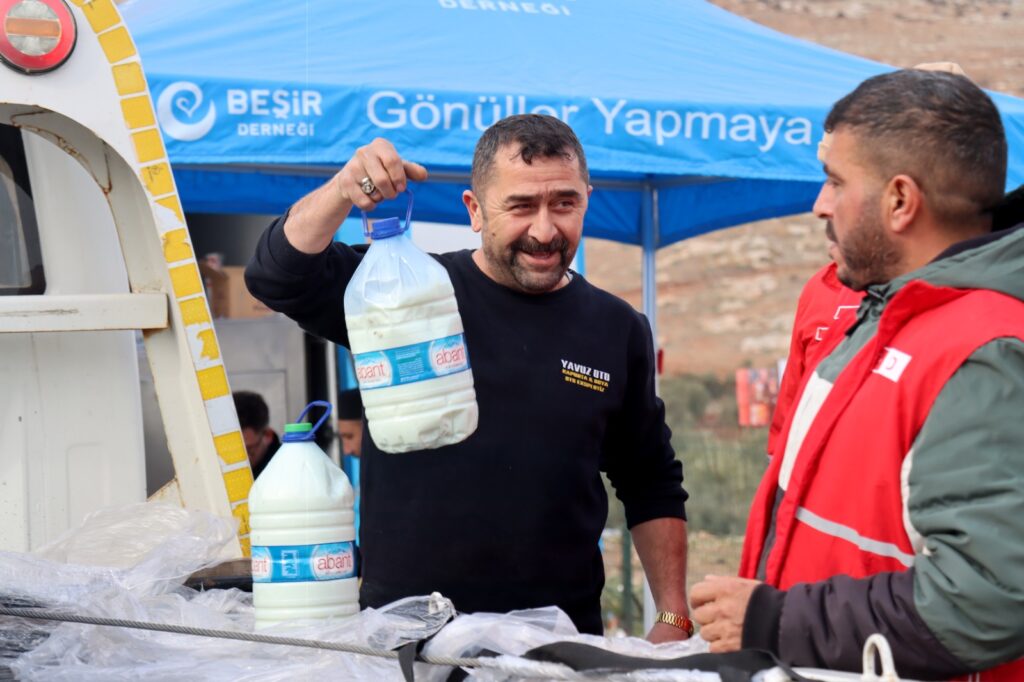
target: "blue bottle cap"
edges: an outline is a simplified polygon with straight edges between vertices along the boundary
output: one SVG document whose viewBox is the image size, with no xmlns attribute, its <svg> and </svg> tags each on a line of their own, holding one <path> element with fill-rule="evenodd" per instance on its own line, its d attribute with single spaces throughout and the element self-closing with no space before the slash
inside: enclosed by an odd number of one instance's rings
<svg viewBox="0 0 1024 682">
<path fill-rule="evenodd" d="M 392 217 L 376 220 L 372 225 L 369 236 L 376 240 L 389 238 L 404 233 L 406 228 L 398 217 Z"/>
<path fill-rule="evenodd" d="M 413 193 L 408 187 L 404 192 L 408 198 L 408 203 L 406 213 L 404 227 L 396 217 L 382 219 L 375 221 L 371 230 L 366 211 L 362 211 L 363 235 L 375 239 L 386 239 L 401 234 L 409 229 L 412 209 L 413 205 Z"/>
</svg>

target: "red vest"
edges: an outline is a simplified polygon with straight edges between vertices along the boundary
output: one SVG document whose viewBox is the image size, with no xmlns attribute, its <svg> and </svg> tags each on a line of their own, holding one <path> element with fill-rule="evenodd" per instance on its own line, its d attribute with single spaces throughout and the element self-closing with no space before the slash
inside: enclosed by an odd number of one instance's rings
<svg viewBox="0 0 1024 682">
<path fill-rule="evenodd" d="M 815 414 L 794 458 L 789 451 L 789 436 L 800 437 L 800 411 L 796 408 L 787 418 L 781 442 L 785 448 L 775 453 L 753 502 L 740 571 L 744 577 L 755 577 L 782 472 L 789 479 L 775 518 L 775 540 L 766 564 L 766 582 L 784 590 L 799 582 L 815 582 L 840 574 L 863 578 L 879 572 L 902 571 L 912 565 L 915 550 L 905 522 L 900 470 L 935 400 L 945 383 L 973 352 L 986 343 L 1000 337 L 1024 338 L 1024 303 L 996 292 L 937 288 L 921 281 L 912 281 L 893 297 L 883 314 L 876 334 L 840 373 Z M 1024 660 L 981 674 L 984 681 L 1024 680 Z M 852 317 L 831 329 L 821 345 L 821 358 L 836 348 L 853 322 Z M 799 394 L 823 390 L 828 385 L 812 373 L 803 379 Z M 787 458 L 792 467 L 787 473 L 783 466 Z"/>
<path fill-rule="evenodd" d="M 836 263 L 830 263 L 812 276 L 804 286 L 800 296 L 795 317 L 790 349 L 769 431 L 767 449 L 769 456 L 781 451 L 781 437 L 786 420 L 793 409 L 805 374 L 813 369 L 820 357 L 822 342 L 833 325 L 849 325 L 853 320 L 864 294 L 847 288 L 838 280 Z"/>
</svg>

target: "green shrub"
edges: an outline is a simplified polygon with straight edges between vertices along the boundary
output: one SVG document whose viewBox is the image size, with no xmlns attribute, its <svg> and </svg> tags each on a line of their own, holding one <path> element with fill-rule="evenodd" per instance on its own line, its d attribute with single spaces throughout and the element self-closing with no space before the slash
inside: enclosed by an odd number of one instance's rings
<svg viewBox="0 0 1024 682">
<path fill-rule="evenodd" d="M 767 428 L 742 428 L 738 426 L 735 384 L 733 378 L 721 379 L 712 375 L 689 375 L 662 378 L 660 392 L 666 407 L 666 420 L 672 432 L 672 444 L 684 467 L 684 485 L 691 495 L 687 505 L 690 528 L 720 535 L 740 535 L 744 533 L 750 503 L 767 464 L 765 451 Z M 608 526 L 622 528 L 625 521 L 622 508 L 609 486 L 610 505 Z"/>
<path fill-rule="evenodd" d="M 767 428 L 739 428 L 734 381 L 720 379 L 712 375 L 683 375 L 663 379 L 659 390 L 666 406 L 666 419 L 672 431 L 672 444 L 684 467 L 684 485 L 690 495 L 687 508 L 690 537 L 690 582 L 702 578 L 703 571 L 731 573 L 735 571 L 747 518 L 751 501 L 768 461 L 765 452 Z M 605 547 L 607 577 L 602 603 L 609 632 L 621 627 L 634 636 L 642 636 L 641 573 L 637 562 L 633 575 L 633 584 L 627 590 L 622 573 L 622 544 L 612 532 Z M 625 530 L 624 510 L 606 479 L 605 484 L 610 499 L 608 527 Z M 632 605 L 629 618 L 623 610 L 623 602 L 628 599 Z"/>
</svg>

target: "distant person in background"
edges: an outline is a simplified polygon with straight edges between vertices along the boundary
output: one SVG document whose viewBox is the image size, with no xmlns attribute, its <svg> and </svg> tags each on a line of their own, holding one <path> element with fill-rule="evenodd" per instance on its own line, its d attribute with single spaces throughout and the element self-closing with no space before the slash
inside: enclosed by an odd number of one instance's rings
<svg viewBox="0 0 1024 682">
<path fill-rule="evenodd" d="M 269 410 L 267 404 L 259 394 L 249 391 L 234 391 L 233 398 L 254 479 L 260 475 L 280 446 L 281 442 L 276 432 L 269 427 Z"/>
<path fill-rule="evenodd" d="M 352 485 L 355 493 L 355 502 L 354 506 L 355 518 L 356 541 L 359 545 L 360 513 L 360 473 L 363 427 L 363 407 L 359 390 L 354 388 L 342 391 L 338 395 L 337 427 L 342 449 L 342 466 Z"/>
<path fill-rule="evenodd" d="M 769 457 L 779 454 L 783 426 L 794 408 L 801 383 L 808 370 L 813 367 L 818 359 L 817 352 L 823 347 L 821 342 L 831 326 L 845 323 L 847 318 L 855 315 L 864 294 L 850 289 L 843 284 L 836 275 L 836 263 L 832 262 L 814 274 L 804 287 L 800 295 L 795 316 L 789 353 L 781 380 L 775 408 L 770 426 L 766 450 Z"/>
<path fill-rule="evenodd" d="M 361 397 L 358 389 L 350 389 L 339 392 L 338 399 L 337 427 L 343 453 L 357 457 L 361 455 L 363 427 L 363 414 Z"/>
</svg>

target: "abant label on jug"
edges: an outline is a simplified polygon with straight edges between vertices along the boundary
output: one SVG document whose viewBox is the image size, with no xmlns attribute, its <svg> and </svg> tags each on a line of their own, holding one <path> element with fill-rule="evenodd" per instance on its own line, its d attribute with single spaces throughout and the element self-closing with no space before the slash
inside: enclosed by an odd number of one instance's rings
<svg viewBox="0 0 1024 682">
<path fill-rule="evenodd" d="M 253 546 L 251 551 L 252 561 L 252 575 L 254 583 L 319 581 L 353 578 L 356 576 L 356 566 L 354 542 L 339 542 L 314 545 L 280 546 Z"/>
<path fill-rule="evenodd" d="M 470 365 L 463 334 L 456 334 L 439 339 L 388 349 L 354 354 L 353 359 L 360 389 L 367 390 L 409 384 L 452 374 L 470 369 Z"/>
</svg>

